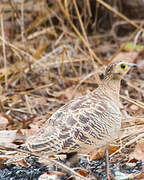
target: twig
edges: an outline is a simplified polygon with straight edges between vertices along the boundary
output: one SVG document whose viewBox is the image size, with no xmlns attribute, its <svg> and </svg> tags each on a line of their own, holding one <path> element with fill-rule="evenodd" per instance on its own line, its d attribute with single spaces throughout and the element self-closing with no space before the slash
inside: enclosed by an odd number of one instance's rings
<svg viewBox="0 0 144 180">
<path fill-rule="evenodd" d="M 51 84 L 41 86 L 31 90 L 18 93 L 18 94 L 12 96 L 6 97 L 2 98 L 4 97 L 1 97 L 1 102 L 5 101 L 6 100 L 13 99 L 19 96 L 23 96 L 30 93 L 35 92 L 42 89 L 50 87 L 54 85 L 54 83 L 49 83 Z"/>
<path fill-rule="evenodd" d="M 144 109 L 144 103 L 141 102 L 137 100 L 126 97 L 127 96 L 120 95 L 121 98 L 128 101 L 129 102 L 130 102 L 138 106 L 143 109 Z"/>
<path fill-rule="evenodd" d="M 3 51 L 4 64 L 5 74 L 5 89 L 7 89 L 8 80 L 7 79 L 8 72 L 7 71 L 7 63 L 6 52 L 6 48 L 4 40 L 2 43 Z M 0 12 L 1 26 L 1 30 L 2 38 L 5 40 L 4 26 L 3 21 L 3 13 L 1 9 L 0 8 Z"/>
<path fill-rule="evenodd" d="M 124 15 L 115 9 L 113 8 L 108 4 L 101 0 L 96 0 L 97 2 L 101 4 L 106 8 L 117 15 L 118 16 L 122 18 L 123 19 L 136 28 L 140 30 L 144 33 L 144 29 L 133 21 L 128 18 Z"/>
<path fill-rule="evenodd" d="M 124 148 L 127 146 L 131 145 L 132 144 L 140 139 L 144 137 L 144 133 L 140 134 L 136 137 L 129 141 L 121 147 L 116 151 L 109 156 L 111 157 L 122 150 Z"/>
<path fill-rule="evenodd" d="M 57 2 L 61 10 L 65 16 L 72 27 L 76 33 L 80 38 L 85 45 L 88 49 L 91 55 L 96 59 L 99 64 L 102 64 L 101 60 L 100 60 L 92 50 L 89 45 L 89 44 L 80 33 L 74 24 L 73 24 L 67 11 L 65 11 L 65 10 L 61 1 L 62 0 L 58 0 Z M 93 66 L 95 64 L 93 61 Z"/>
<path fill-rule="evenodd" d="M 21 37 L 23 42 L 25 42 L 24 31 L 24 0 L 22 0 L 21 5 Z"/>
<path fill-rule="evenodd" d="M 12 148 L 0 145 L 0 149 L 11 151 L 15 151 L 23 153 L 28 155 L 33 156 L 40 158 L 43 156 L 40 154 L 35 153 L 27 151 L 28 150 L 24 150 L 16 148 Z M 87 180 L 89 179 L 82 176 L 76 172 L 72 169 L 61 163 L 53 159 L 49 158 L 48 160 L 53 163 L 54 163 L 63 168 L 67 170 L 76 176 L 77 176 L 83 179 Z M 47 159 L 46 156 L 45 158 Z"/>
<path fill-rule="evenodd" d="M 94 75 L 98 73 L 99 72 L 103 72 L 99 70 L 95 72 L 93 72 L 84 77 L 75 88 L 72 93 L 72 99 L 73 99 L 77 90 L 84 81 Z M 98 82 L 99 84 L 99 79 Z"/>
</svg>

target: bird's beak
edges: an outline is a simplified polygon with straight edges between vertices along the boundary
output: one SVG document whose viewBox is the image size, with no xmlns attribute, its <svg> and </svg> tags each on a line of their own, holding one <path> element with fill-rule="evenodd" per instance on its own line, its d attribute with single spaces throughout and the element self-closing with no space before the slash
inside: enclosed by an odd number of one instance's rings
<svg viewBox="0 0 144 180">
<path fill-rule="evenodd" d="M 131 63 L 127 63 L 128 66 L 136 67 L 137 65 L 138 64 Z"/>
</svg>

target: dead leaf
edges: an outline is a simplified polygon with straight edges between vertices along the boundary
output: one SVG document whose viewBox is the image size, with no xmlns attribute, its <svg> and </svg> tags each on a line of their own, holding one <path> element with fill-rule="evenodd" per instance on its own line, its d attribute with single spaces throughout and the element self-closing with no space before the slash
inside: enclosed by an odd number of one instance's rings
<svg viewBox="0 0 144 180">
<path fill-rule="evenodd" d="M 6 114 L 4 113 L 0 113 L 0 130 L 5 130 L 7 126 L 14 124 L 14 122 L 12 118 Z"/>
<path fill-rule="evenodd" d="M 133 178 L 136 179 L 144 180 L 144 172 L 141 172 L 133 174 Z"/>
<path fill-rule="evenodd" d="M 89 173 L 83 170 L 79 170 L 77 171 L 79 175 L 80 174 L 82 176 L 86 177 L 90 174 Z"/>
<path fill-rule="evenodd" d="M 6 129 L 6 128 L 8 125 L 8 119 L 4 117 L 0 114 L 0 130 L 2 130 Z"/>
<path fill-rule="evenodd" d="M 25 133 L 24 135 L 21 129 L 20 129 L 16 131 L 16 136 L 14 140 L 12 142 L 15 144 L 19 145 L 24 144 L 26 138 Z"/>
<path fill-rule="evenodd" d="M 121 60 L 126 61 L 132 63 L 133 63 L 137 56 L 138 56 L 139 52 L 133 51 L 129 52 L 121 52 L 118 54 L 113 58 L 112 62 L 117 61 L 123 61 Z"/>
<path fill-rule="evenodd" d="M 144 140 L 142 140 L 138 142 L 135 148 L 134 152 L 131 153 L 129 157 L 130 161 L 133 159 L 139 160 L 143 160 L 141 161 L 144 162 Z"/>
<path fill-rule="evenodd" d="M 17 139 L 20 143 L 22 141 L 23 143 L 26 137 L 25 132 L 27 131 L 23 129 L 19 130 L 4 130 L 0 131 L 0 145 L 2 145 L 8 147 L 14 148 L 18 147 L 12 142 L 15 142 Z"/>
<path fill-rule="evenodd" d="M 35 108 L 41 105 L 43 105 L 47 103 L 47 99 L 44 97 L 37 97 L 33 96 L 35 97 L 29 97 L 29 101 L 32 107 Z"/>
<path fill-rule="evenodd" d="M 15 146 L 14 147 L 16 146 L 12 145 L 12 141 L 15 140 L 16 134 L 16 130 L 2 130 L 4 131 L 0 131 L 0 145 L 5 145 L 6 146 L 10 145 L 10 147 L 13 146 L 11 147 Z"/>
<path fill-rule="evenodd" d="M 4 167 L 4 159 L 2 158 L 0 158 L 0 169 Z"/>
<path fill-rule="evenodd" d="M 139 107 L 134 104 L 133 104 L 129 107 L 131 111 L 135 112 L 139 110 Z"/>
<path fill-rule="evenodd" d="M 109 155 L 113 153 L 119 149 L 119 147 L 117 146 L 113 146 L 109 145 L 108 147 L 104 147 L 102 148 L 98 151 L 95 150 L 95 151 L 89 153 L 90 155 L 90 160 L 94 160 L 104 158 L 105 156 L 105 149 L 108 148 Z"/>
</svg>

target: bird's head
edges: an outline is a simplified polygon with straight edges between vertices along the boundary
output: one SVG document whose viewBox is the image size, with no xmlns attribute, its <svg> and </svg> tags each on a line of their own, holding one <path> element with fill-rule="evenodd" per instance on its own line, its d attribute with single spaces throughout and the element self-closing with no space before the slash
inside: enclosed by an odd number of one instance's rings
<svg viewBox="0 0 144 180">
<path fill-rule="evenodd" d="M 137 65 L 135 64 L 126 62 L 122 61 L 123 62 L 118 62 L 110 63 L 107 67 L 105 73 L 105 78 L 108 77 L 109 77 L 116 80 L 116 79 L 119 80 L 127 73 L 132 66 L 134 67 Z"/>
</svg>

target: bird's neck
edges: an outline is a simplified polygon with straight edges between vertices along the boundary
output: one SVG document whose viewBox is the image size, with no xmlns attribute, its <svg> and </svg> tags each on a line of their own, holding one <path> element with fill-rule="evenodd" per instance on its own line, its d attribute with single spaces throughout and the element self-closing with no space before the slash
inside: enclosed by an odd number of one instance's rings
<svg viewBox="0 0 144 180">
<path fill-rule="evenodd" d="M 119 97 L 120 85 L 121 79 L 116 78 L 116 79 L 112 77 L 105 77 L 102 81 L 99 86 L 99 92 L 104 95 L 108 96 L 115 102 L 119 102 Z"/>
<path fill-rule="evenodd" d="M 101 85 L 105 86 L 109 91 L 114 92 L 117 94 L 119 94 L 120 86 L 121 78 L 116 77 L 116 78 L 112 76 L 110 77 L 109 75 L 108 77 L 106 76 L 102 81 Z"/>
</svg>

